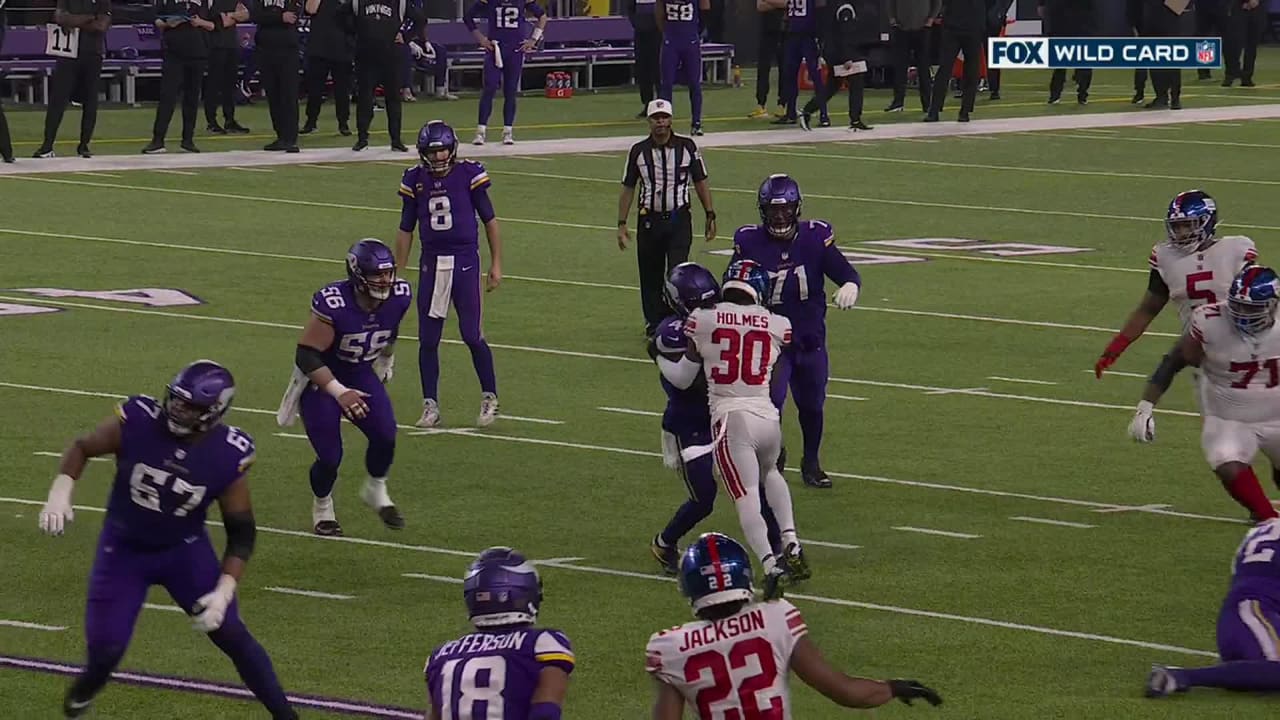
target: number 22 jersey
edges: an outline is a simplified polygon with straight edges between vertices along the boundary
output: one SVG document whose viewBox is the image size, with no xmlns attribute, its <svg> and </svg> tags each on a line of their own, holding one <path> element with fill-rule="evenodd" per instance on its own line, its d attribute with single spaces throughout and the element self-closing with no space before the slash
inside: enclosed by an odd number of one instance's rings
<svg viewBox="0 0 1280 720">
<path fill-rule="evenodd" d="M 653 634 L 646 648 L 646 668 L 655 678 L 676 688 L 701 720 L 723 720 L 736 717 L 756 718 L 760 720 L 792 720 L 788 680 L 791 655 L 797 641 L 807 633 L 807 627 L 798 609 L 785 599 L 768 602 L 748 604 L 736 614 L 717 621 L 699 620 Z"/>
<path fill-rule="evenodd" d="M 545 667 L 555 667 L 571 673 L 576 663 L 568 637 L 556 630 L 527 627 L 474 632 L 439 646 L 431 654 L 424 668 L 432 707 L 439 720 L 527 720 L 541 672 Z"/>
</svg>

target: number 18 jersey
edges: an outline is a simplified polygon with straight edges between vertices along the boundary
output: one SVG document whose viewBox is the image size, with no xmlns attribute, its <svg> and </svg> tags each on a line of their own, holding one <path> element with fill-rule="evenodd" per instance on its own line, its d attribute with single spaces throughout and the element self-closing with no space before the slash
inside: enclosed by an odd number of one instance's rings
<svg viewBox="0 0 1280 720">
<path fill-rule="evenodd" d="M 433 651 L 424 669 L 434 716 L 442 720 L 527 720 L 542 669 L 555 666 L 570 674 L 575 667 L 575 658 L 567 637 L 557 630 L 521 627 L 474 632 L 444 644 Z"/>
<path fill-rule="evenodd" d="M 646 669 L 660 681 L 672 685 L 683 695 L 700 720 L 728 720 L 732 718 L 750 718 L 754 720 L 791 720 L 788 678 L 791 655 L 797 641 L 808 632 L 799 610 L 785 599 L 769 602 L 748 604 L 737 614 L 718 621 L 699 620 L 653 634 L 646 648 Z"/>
<path fill-rule="evenodd" d="M 710 308 L 696 309 L 685 321 L 685 332 L 692 340 L 701 356 L 708 381 L 708 395 L 713 422 L 732 411 L 741 410 L 777 421 L 779 414 L 770 397 L 770 382 L 773 368 L 783 348 L 791 342 L 791 322 L 785 317 L 773 313 L 763 306 L 721 302 Z"/>
</svg>

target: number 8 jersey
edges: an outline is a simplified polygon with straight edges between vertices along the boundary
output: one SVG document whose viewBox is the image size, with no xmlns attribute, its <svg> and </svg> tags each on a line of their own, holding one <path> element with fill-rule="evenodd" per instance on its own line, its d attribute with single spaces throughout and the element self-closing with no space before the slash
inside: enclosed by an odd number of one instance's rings
<svg viewBox="0 0 1280 720">
<path fill-rule="evenodd" d="M 461 255 L 478 252 L 479 234 L 477 215 L 486 223 L 492 216 L 492 206 L 487 195 L 491 182 L 483 165 L 475 161 L 460 160 L 444 176 L 435 175 L 425 166 L 418 164 L 405 171 L 399 189 L 403 202 L 400 230 L 411 232 L 416 224 L 420 234 L 423 255 Z"/>
<path fill-rule="evenodd" d="M 1200 306 L 1225 300 L 1232 281 L 1246 263 L 1257 259 L 1255 243 L 1246 236 L 1227 236 L 1216 239 L 1211 245 L 1197 252 L 1187 252 L 1166 242 L 1154 245 L 1148 262 L 1154 275 L 1158 275 L 1159 283 L 1155 277 L 1151 278 L 1151 284 L 1164 284 L 1169 299 L 1176 305 L 1184 329 L 1190 325 L 1192 312 Z"/>
<path fill-rule="evenodd" d="M 718 621 L 698 620 L 652 635 L 646 648 L 646 668 L 655 678 L 676 688 L 701 720 L 727 720 L 731 718 L 746 718 L 754 720 L 791 720 L 788 678 L 791 654 L 797 641 L 808 632 L 799 610 L 785 599 L 771 602 L 748 604 L 736 614 Z"/>
<path fill-rule="evenodd" d="M 770 397 L 770 383 L 773 368 L 783 348 L 791 342 L 791 322 L 785 317 L 771 312 L 763 306 L 721 302 L 710 308 L 697 309 L 684 321 L 685 334 L 690 337 L 702 359 L 708 382 L 708 395 L 713 422 L 736 410 L 741 410 L 776 421 L 780 416 Z"/>
</svg>

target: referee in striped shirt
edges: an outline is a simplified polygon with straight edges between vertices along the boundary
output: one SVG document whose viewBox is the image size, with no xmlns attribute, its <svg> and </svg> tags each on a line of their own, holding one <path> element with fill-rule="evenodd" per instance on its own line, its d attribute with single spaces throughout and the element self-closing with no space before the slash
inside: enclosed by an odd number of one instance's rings
<svg viewBox="0 0 1280 720">
<path fill-rule="evenodd" d="M 694 141 L 671 131 L 672 105 L 667 99 L 655 99 L 646 106 L 651 134 L 630 149 L 619 199 L 617 240 L 619 249 L 625 251 L 629 243 L 628 217 L 638 184 L 640 188 L 637 241 L 637 252 L 642 308 L 645 320 L 646 335 L 652 335 L 659 323 L 670 311 L 664 299 L 663 290 L 667 273 L 677 264 L 687 261 L 692 243 L 692 227 L 690 211 L 690 186 L 691 182 L 706 213 L 705 238 L 709 243 L 716 235 L 716 220 L 704 163 Z"/>
</svg>

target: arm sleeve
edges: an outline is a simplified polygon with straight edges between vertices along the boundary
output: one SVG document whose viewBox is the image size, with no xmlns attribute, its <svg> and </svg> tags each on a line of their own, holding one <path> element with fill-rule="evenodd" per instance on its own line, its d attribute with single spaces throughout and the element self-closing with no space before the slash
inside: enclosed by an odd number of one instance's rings
<svg viewBox="0 0 1280 720">
<path fill-rule="evenodd" d="M 401 216 L 399 226 L 400 230 L 406 232 L 412 232 L 416 226 L 417 222 L 417 206 L 415 198 L 405 197 L 403 199 Z"/>
<path fill-rule="evenodd" d="M 1154 268 L 1150 270 L 1148 284 L 1148 292 L 1161 297 L 1169 297 L 1169 289 L 1159 271 Z"/>
<path fill-rule="evenodd" d="M 482 223 L 487 223 L 495 218 L 496 214 L 491 201 L 487 193 L 487 185 L 472 191 L 472 201 L 479 218 Z"/>
<path fill-rule="evenodd" d="M 677 362 L 660 355 L 656 360 L 658 366 L 664 377 L 674 386 L 682 390 L 687 389 L 692 385 L 701 369 L 701 365 L 683 355 Z"/>
</svg>

